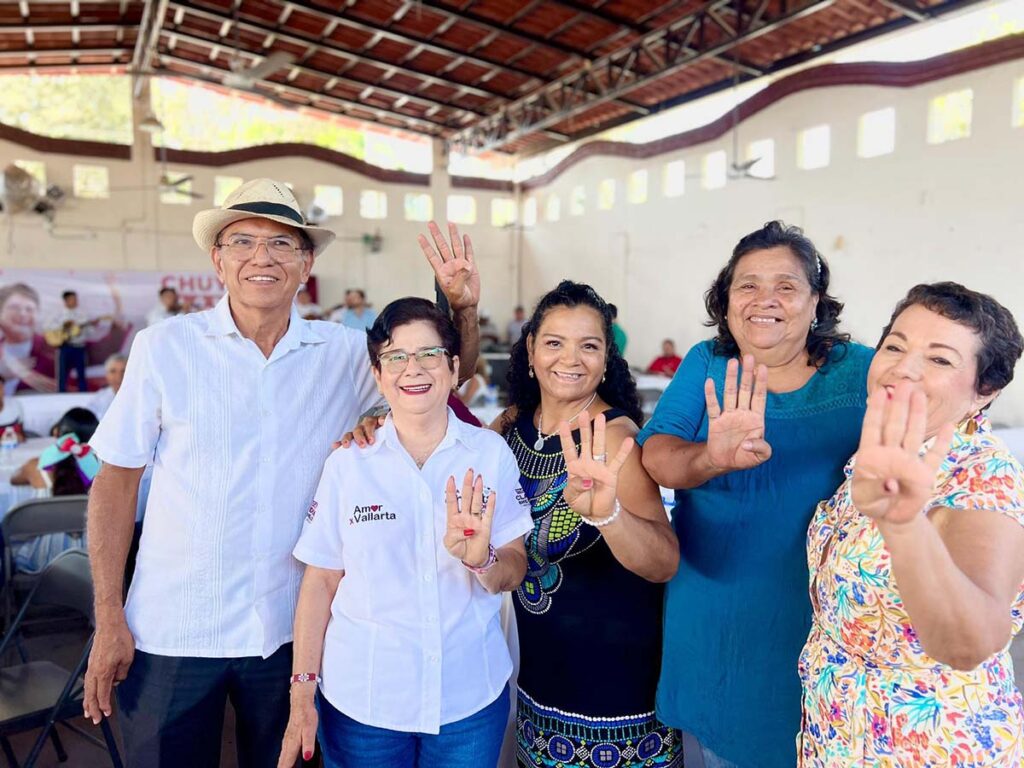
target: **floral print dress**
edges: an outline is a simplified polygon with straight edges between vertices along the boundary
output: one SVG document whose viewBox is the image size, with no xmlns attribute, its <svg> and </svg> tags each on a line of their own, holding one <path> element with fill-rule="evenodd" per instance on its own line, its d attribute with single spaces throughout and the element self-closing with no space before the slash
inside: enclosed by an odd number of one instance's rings
<svg viewBox="0 0 1024 768">
<path fill-rule="evenodd" d="M 855 458 L 845 468 L 846 479 L 832 498 L 820 504 L 808 530 L 808 555 L 814 622 L 798 668 L 803 686 L 803 718 L 798 750 L 800 768 L 948 768 L 1020 768 L 1024 763 L 1024 703 L 1015 683 L 1009 651 L 1005 648 L 971 672 L 958 671 L 925 655 L 904 607 L 891 570 L 890 556 L 874 520 L 857 512 L 850 499 L 850 484 Z M 1024 469 L 992 433 L 986 418 L 975 418 L 976 432 L 958 429 L 938 477 L 930 507 L 942 506 L 955 510 L 988 510 L 1009 516 L 1024 525 Z M 1012 632 L 1015 637 L 1024 622 L 1024 584 L 1011 608 Z"/>
</svg>

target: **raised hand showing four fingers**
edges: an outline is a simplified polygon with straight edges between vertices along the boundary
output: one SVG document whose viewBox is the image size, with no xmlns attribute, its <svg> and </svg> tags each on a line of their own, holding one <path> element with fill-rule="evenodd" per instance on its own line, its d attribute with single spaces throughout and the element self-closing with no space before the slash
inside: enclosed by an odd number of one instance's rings
<svg viewBox="0 0 1024 768">
<path fill-rule="evenodd" d="M 741 377 L 738 360 L 732 359 L 728 361 L 722 404 L 718 403 L 713 380 L 709 377 L 705 383 L 705 396 L 709 425 L 707 443 L 707 455 L 712 466 L 718 470 L 729 471 L 751 468 L 768 460 L 773 452 L 765 437 L 765 413 L 767 397 L 767 368 L 764 364 L 756 366 L 752 355 L 744 355 Z"/>
<path fill-rule="evenodd" d="M 579 417 L 580 447 L 578 453 L 567 421 L 563 421 L 559 426 L 559 434 L 568 477 L 567 484 L 563 494 L 564 501 L 581 517 L 598 520 L 609 518 L 614 514 L 619 473 L 634 445 L 633 438 L 625 438 L 615 456 L 608 460 L 606 453 L 606 426 L 604 414 L 600 414 L 595 418 L 592 431 L 589 415 L 584 411 Z"/>
<path fill-rule="evenodd" d="M 948 450 L 954 429 L 952 424 L 944 425 L 927 451 L 920 454 L 926 438 L 927 400 L 925 394 L 908 383 L 901 383 L 892 394 L 880 387 L 869 396 L 851 484 L 851 498 L 858 511 L 872 518 L 896 524 L 909 522 L 922 512 L 932 494 L 937 473 Z"/>
<path fill-rule="evenodd" d="M 480 293 L 480 278 L 476 263 L 472 244 L 468 234 L 461 239 L 456 224 L 448 223 L 449 236 L 451 241 L 450 247 L 436 222 L 430 222 L 428 226 L 434 245 L 423 235 L 418 235 L 418 242 L 425 256 L 432 266 L 438 283 L 446 297 L 453 311 L 474 307 L 479 303 Z"/>
<path fill-rule="evenodd" d="M 460 498 L 456 491 L 455 477 L 449 476 L 446 487 L 447 523 L 444 544 L 450 555 L 471 566 L 483 566 L 489 558 L 490 535 L 496 500 L 496 491 L 491 490 L 485 502 L 483 498 L 483 479 L 470 468 L 464 476 Z"/>
</svg>

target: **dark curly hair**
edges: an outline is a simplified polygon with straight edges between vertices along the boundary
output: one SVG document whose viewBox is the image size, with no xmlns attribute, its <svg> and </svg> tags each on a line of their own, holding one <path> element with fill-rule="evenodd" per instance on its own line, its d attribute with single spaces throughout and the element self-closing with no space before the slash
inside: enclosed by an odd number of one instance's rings
<svg viewBox="0 0 1024 768">
<path fill-rule="evenodd" d="M 742 257 L 754 251 L 778 247 L 787 247 L 801 265 L 812 291 L 818 298 L 815 318 L 807 337 L 806 346 L 810 365 L 819 368 L 828 361 L 834 349 L 849 342 L 851 336 L 838 330 L 840 315 L 844 305 L 829 293 L 830 270 L 827 263 L 812 242 L 799 227 L 786 225 L 781 221 L 769 221 L 761 228 L 743 237 L 735 247 L 731 257 L 704 295 L 705 306 L 709 317 L 704 326 L 718 328 L 715 340 L 715 354 L 732 357 L 739 354 L 738 346 L 728 326 L 728 297 L 737 264 Z"/>
<path fill-rule="evenodd" d="M 550 310 L 561 307 L 590 307 L 601 317 L 607 350 L 605 379 L 597 387 L 597 395 L 612 407 L 622 409 L 639 427 L 643 423 L 643 414 L 635 383 L 627 364 L 616 344 L 611 330 L 612 316 L 610 306 L 589 285 L 565 280 L 541 298 L 523 329 L 520 339 L 513 345 L 507 378 L 509 386 L 509 405 L 515 407 L 519 414 L 532 413 L 540 402 L 540 389 L 536 379 L 529 376 L 528 341 L 540 327 L 545 316 Z"/>
<path fill-rule="evenodd" d="M 880 348 L 899 315 L 911 306 L 918 305 L 969 328 L 978 335 L 980 342 L 976 362 L 977 366 L 975 389 L 979 395 L 988 396 L 1005 388 L 1013 379 L 1015 365 L 1024 352 L 1024 340 L 1011 312 L 992 297 L 969 289 L 955 281 L 915 285 L 896 306 L 888 323 L 883 330 L 876 349 Z"/>
</svg>

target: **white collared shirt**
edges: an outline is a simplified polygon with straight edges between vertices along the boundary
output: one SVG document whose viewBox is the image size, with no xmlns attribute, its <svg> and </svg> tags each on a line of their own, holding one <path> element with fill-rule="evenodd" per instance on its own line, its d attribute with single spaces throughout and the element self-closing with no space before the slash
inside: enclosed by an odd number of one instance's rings
<svg viewBox="0 0 1024 768">
<path fill-rule="evenodd" d="M 437 734 L 440 726 L 468 717 L 497 699 L 512 672 L 512 662 L 500 623 L 501 595 L 489 595 L 476 577 L 446 551 L 443 540 L 446 529 L 445 485 L 453 475 L 459 488 L 468 467 L 483 476 L 485 488 L 498 492 L 490 540 L 495 550 L 528 533 L 534 527 L 513 454 L 499 434 L 460 422 L 449 408 L 447 434 L 420 470 L 400 443 L 390 416 L 371 447 L 336 451 L 328 459 L 294 557 L 316 567 L 346 571 L 334 599 L 322 656 L 323 693 L 333 706 L 361 723 L 392 730 Z"/>
<path fill-rule="evenodd" d="M 369 364 L 364 335 L 331 323 L 301 320 L 293 309 L 288 329 L 267 359 L 252 340 L 242 337 L 233 320 L 226 296 L 211 310 L 172 318 L 136 334 L 122 386 L 90 443 L 104 462 L 123 467 L 154 466 L 136 572 L 125 611 L 138 649 L 158 655 L 210 657 L 268 656 L 292 638 L 292 624 L 302 570 L 291 556 L 332 442 L 354 425 L 360 415 L 379 401 Z"/>
</svg>

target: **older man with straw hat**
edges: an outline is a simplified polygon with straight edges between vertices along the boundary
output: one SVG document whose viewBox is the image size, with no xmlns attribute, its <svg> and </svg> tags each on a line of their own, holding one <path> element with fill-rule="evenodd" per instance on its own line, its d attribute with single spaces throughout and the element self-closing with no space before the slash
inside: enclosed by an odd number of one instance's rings
<svg viewBox="0 0 1024 768">
<path fill-rule="evenodd" d="M 335 238 L 331 231 L 308 224 L 287 185 L 261 178 L 242 185 L 220 208 L 197 213 L 193 227 L 194 239 L 209 256 L 228 293 L 213 310 L 169 319 L 137 334 L 121 389 L 91 443 L 104 465 L 93 486 L 89 507 L 89 541 L 95 587 L 96 633 L 86 677 L 84 715 L 95 722 L 111 713 L 111 690 L 116 685 L 128 764 L 133 768 L 217 766 L 225 707 L 229 699 L 235 710 L 238 764 L 245 767 L 274 766 L 288 717 L 292 620 L 302 571 L 291 555 L 332 441 L 379 400 L 368 360 L 364 334 L 339 325 L 301 319 L 292 304 L 297 291 L 309 276 L 316 256 Z M 420 244 L 474 351 L 479 282 L 470 242 L 450 226 L 451 247 L 434 224 L 430 228 L 437 251 L 421 235 Z M 124 569 L 132 534 L 140 475 L 150 462 L 154 470 L 137 564 L 126 605 L 122 601 Z"/>
</svg>

